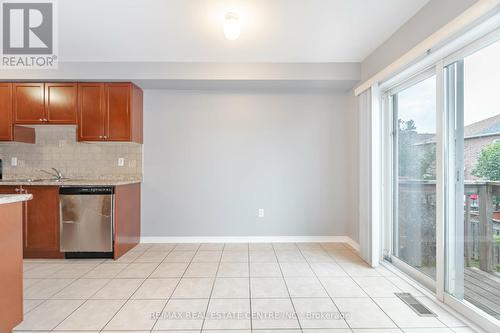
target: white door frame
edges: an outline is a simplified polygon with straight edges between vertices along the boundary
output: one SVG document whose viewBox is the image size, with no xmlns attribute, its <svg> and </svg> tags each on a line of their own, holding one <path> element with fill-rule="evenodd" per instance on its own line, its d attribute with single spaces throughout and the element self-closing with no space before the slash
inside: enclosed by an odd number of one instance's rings
<svg viewBox="0 0 500 333">
<path fill-rule="evenodd" d="M 463 173 L 457 175 L 456 150 L 463 152 L 463 147 L 455 145 L 455 139 L 463 138 L 463 128 L 455 133 L 455 113 L 463 120 L 463 105 L 451 105 L 450 101 L 455 101 L 445 94 L 447 89 L 446 67 L 483 48 L 495 42 L 500 41 L 500 28 L 499 28 L 435 63 L 430 70 L 434 71 L 436 76 L 436 183 L 436 281 L 402 261 L 392 256 L 393 244 L 393 223 L 394 217 L 393 194 L 395 190 L 393 182 L 394 175 L 393 162 L 393 142 L 392 137 L 395 130 L 392 119 L 393 112 L 391 96 L 398 91 L 402 90 L 415 83 L 420 75 L 425 75 L 425 71 L 412 76 L 404 82 L 386 89 L 382 93 L 380 104 L 382 110 L 383 134 L 380 142 L 386 147 L 389 142 L 391 148 L 382 150 L 383 157 L 381 163 L 384 168 L 382 183 L 387 185 L 383 188 L 382 219 L 381 228 L 383 259 L 390 261 L 396 267 L 434 292 L 436 298 L 475 322 L 488 332 L 497 332 L 500 327 L 500 321 L 488 315 L 468 302 L 460 299 L 449 292 L 453 292 L 460 297 L 463 292 L 463 256 L 455 253 L 463 254 L 463 244 L 454 240 L 458 237 L 463 237 L 463 228 L 453 228 L 450 233 L 451 225 L 447 225 L 447 221 L 456 221 L 456 215 L 463 215 L 457 211 L 460 205 L 456 203 L 464 197 L 456 193 L 456 189 L 463 189 Z M 456 270 L 456 266 L 462 269 Z"/>
</svg>

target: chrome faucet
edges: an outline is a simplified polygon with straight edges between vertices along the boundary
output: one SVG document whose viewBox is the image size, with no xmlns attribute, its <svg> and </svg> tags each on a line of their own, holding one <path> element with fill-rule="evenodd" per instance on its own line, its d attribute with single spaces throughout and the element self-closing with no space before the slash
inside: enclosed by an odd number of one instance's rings
<svg viewBox="0 0 500 333">
<path fill-rule="evenodd" d="M 46 171 L 48 170 L 38 169 L 37 171 L 45 173 L 52 176 L 56 178 L 56 180 L 60 181 L 64 179 L 64 177 L 61 171 L 55 168 L 50 168 L 55 172 Z"/>
</svg>

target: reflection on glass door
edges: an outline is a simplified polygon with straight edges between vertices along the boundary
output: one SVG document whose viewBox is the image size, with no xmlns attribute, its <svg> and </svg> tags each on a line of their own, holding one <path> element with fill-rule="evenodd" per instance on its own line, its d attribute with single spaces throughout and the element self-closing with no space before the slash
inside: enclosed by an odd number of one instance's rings
<svg viewBox="0 0 500 333">
<path fill-rule="evenodd" d="M 399 259 L 435 280 L 436 272 L 436 128 L 436 79 L 434 75 L 392 95 L 392 102 L 394 125 L 393 159 L 394 163 L 393 220 L 393 254 Z"/>
<path fill-rule="evenodd" d="M 446 70 L 448 103 L 454 112 L 455 146 L 454 164 L 456 165 L 455 190 L 456 195 L 455 206 L 455 218 L 447 223 L 447 291 L 458 299 L 467 301 L 495 318 L 500 319 L 500 82 L 500 42 L 496 42 L 448 66 Z"/>
</svg>

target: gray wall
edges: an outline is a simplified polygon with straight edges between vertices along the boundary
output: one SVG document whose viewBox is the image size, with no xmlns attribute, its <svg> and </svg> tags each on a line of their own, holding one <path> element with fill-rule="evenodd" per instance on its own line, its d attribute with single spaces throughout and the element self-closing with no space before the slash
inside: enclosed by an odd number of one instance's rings
<svg viewBox="0 0 500 333">
<path fill-rule="evenodd" d="M 142 235 L 152 237 L 171 236 L 316 236 L 347 235 L 350 223 L 354 223 L 351 212 L 353 204 L 352 180 L 357 169 L 353 162 L 353 125 L 347 109 L 348 96 L 329 93 L 285 93 L 229 92 L 187 92 L 160 90 L 145 90 L 145 124 Z M 265 217 L 260 219 L 256 216 L 258 208 L 265 208 Z"/>
<path fill-rule="evenodd" d="M 390 37 L 362 62 L 361 75 L 363 81 L 367 79 L 393 62 L 420 42 L 429 36 L 479 0 L 430 0 L 420 11 L 409 20 Z"/>
</svg>

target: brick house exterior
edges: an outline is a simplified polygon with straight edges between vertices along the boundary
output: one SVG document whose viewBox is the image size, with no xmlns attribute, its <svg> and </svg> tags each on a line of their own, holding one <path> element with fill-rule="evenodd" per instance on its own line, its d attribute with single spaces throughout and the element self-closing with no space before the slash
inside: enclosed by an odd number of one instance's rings
<svg viewBox="0 0 500 333">
<path fill-rule="evenodd" d="M 478 178 L 472 174 L 473 170 L 476 168 L 477 162 L 481 152 L 485 147 L 497 141 L 500 141 L 500 114 L 477 122 L 464 127 L 464 164 L 465 168 L 464 172 L 465 180 L 477 180 Z M 422 154 L 425 148 L 431 145 L 435 145 L 435 136 L 428 137 L 428 134 L 418 134 L 422 140 L 414 145 L 421 149 L 417 149 L 417 154 Z"/>
<path fill-rule="evenodd" d="M 482 150 L 487 146 L 499 140 L 500 140 L 500 115 L 495 116 L 469 125 L 464 128 L 464 154 L 465 176 L 465 180 L 475 180 L 478 178 L 471 174 L 477 165 L 477 161 Z"/>
</svg>

